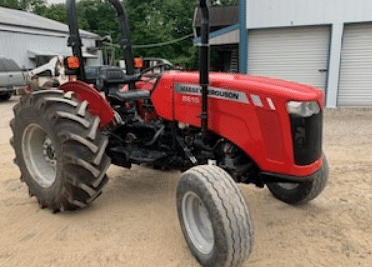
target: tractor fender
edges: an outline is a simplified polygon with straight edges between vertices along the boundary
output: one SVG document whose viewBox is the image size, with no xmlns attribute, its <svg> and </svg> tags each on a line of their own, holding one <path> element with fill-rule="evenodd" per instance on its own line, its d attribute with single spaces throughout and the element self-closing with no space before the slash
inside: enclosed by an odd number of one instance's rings
<svg viewBox="0 0 372 267">
<path fill-rule="evenodd" d="M 82 102 L 87 101 L 88 103 L 88 111 L 94 116 L 98 116 L 100 119 L 100 124 L 99 126 L 101 129 L 113 122 L 115 115 L 114 111 L 109 103 L 94 87 L 87 84 L 81 81 L 71 81 L 64 84 L 58 87 L 65 92 L 71 91 L 75 93 L 78 100 Z"/>
</svg>

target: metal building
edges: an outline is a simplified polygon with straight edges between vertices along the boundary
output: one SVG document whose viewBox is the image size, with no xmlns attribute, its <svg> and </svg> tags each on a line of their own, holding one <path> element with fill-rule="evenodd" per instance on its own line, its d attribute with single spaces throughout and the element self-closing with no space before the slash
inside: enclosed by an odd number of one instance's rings
<svg viewBox="0 0 372 267">
<path fill-rule="evenodd" d="M 239 9 L 239 23 L 211 35 L 211 43 L 215 44 L 217 38 L 224 40 L 238 28 L 239 34 L 239 71 L 243 73 L 281 78 L 300 82 L 316 86 L 325 90 L 327 107 L 346 106 L 372 106 L 372 0 L 240 0 Z"/>
<path fill-rule="evenodd" d="M 233 6 L 214 6 L 210 8 L 210 44 L 215 52 L 217 52 L 218 58 L 215 64 L 210 67 L 215 71 L 238 72 L 239 70 L 239 6 L 231 5 Z M 199 44 L 201 40 L 200 36 L 201 14 L 199 8 L 195 8 L 193 23 L 194 34 L 197 38 L 193 40 L 195 45 Z"/>
<path fill-rule="evenodd" d="M 32 69 L 47 62 L 52 57 L 56 55 L 72 55 L 71 48 L 67 47 L 68 29 L 67 25 L 27 12 L 0 7 L 0 55 L 13 59 L 22 69 Z M 101 53 L 96 47 L 96 41 L 101 38 L 97 35 L 86 31 L 80 30 L 83 44 L 83 54 L 86 59 L 88 65 L 97 65 L 101 63 L 102 59 Z"/>
</svg>

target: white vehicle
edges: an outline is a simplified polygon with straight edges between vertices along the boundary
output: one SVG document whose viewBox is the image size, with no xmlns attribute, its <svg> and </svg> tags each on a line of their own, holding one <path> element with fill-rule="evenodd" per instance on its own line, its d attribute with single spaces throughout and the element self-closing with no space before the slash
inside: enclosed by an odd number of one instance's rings
<svg viewBox="0 0 372 267">
<path fill-rule="evenodd" d="M 28 82 L 33 90 L 39 90 L 36 88 L 45 88 L 56 87 L 68 81 L 68 77 L 66 77 L 64 70 L 63 64 L 64 58 L 63 56 L 54 56 L 48 63 L 38 67 L 28 72 L 27 77 Z"/>
</svg>

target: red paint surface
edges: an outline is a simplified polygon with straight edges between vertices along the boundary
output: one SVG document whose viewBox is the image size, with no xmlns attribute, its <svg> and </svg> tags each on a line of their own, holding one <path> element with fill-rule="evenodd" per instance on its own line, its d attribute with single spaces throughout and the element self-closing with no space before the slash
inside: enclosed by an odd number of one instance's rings
<svg viewBox="0 0 372 267">
<path fill-rule="evenodd" d="M 286 81 L 245 75 L 218 73 L 210 73 L 210 87 L 239 91 L 245 94 L 250 103 L 240 103 L 225 99 L 209 98 L 208 103 L 209 120 L 208 125 L 210 130 L 234 143 L 249 155 L 257 164 L 262 171 L 297 176 L 304 176 L 309 175 L 320 169 L 322 162 L 321 158 L 309 165 L 305 166 L 295 165 L 294 160 L 289 117 L 286 108 L 286 102 L 293 100 L 300 101 L 317 101 L 324 110 L 324 97 L 321 90 L 308 86 Z M 175 84 L 199 85 L 199 73 L 175 72 L 164 73 L 151 95 L 151 99 L 158 115 L 166 120 L 183 122 L 200 128 L 201 96 L 185 93 L 175 92 Z M 258 95 L 262 102 L 262 107 L 255 106 L 251 98 L 251 94 Z M 271 99 L 275 106 L 275 110 L 273 110 L 266 98 Z"/>
<path fill-rule="evenodd" d="M 87 100 L 89 103 L 88 110 L 91 114 L 95 116 L 99 116 L 100 120 L 100 129 L 112 122 L 114 118 L 114 112 L 107 100 L 92 86 L 80 81 L 72 81 L 64 84 L 59 87 L 62 90 L 66 92 L 71 91 L 75 92 L 76 96 L 79 101 L 83 101 Z"/>
</svg>

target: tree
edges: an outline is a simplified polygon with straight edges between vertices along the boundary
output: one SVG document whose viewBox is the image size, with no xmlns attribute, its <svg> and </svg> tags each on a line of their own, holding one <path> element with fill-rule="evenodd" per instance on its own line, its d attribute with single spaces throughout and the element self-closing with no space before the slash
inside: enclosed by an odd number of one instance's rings
<svg viewBox="0 0 372 267">
<path fill-rule="evenodd" d="M 192 21 L 195 5 L 194 1 L 186 0 L 146 0 L 139 1 L 137 0 L 125 0 L 125 4 L 129 19 L 131 34 L 133 44 L 141 45 L 162 43 L 176 39 L 192 33 Z M 134 53 L 146 57 L 160 57 L 168 59 L 175 63 L 188 67 L 186 63 L 190 58 L 194 58 L 196 49 L 193 46 L 191 38 L 174 44 L 146 49 L 134 49 Z"/>
<path fill-rule="evenodd" d="M 66 9 L 64 5 L 62 4 L 54 4 L 49 7 L 45 6 L 40 6 L 36 8 L 35 7 L 34 13 L 45 17 L 62 23 L 67 23 L 67 18 Z"/>
<path fill-rule="evenodd" d="M 76 5 L 79 27 L 82 29 L 95 33 L 101 36 L 110 35 L 114 42 L 115 43 L 119 43 L 120 39 L 119 34 L 120 32 L 118 20 L 116 18 L 116 14 L 114 9 L 112 5 L 107 1 L 101 1 L 99 0 L 91 1 L 84 0 L 77 3 Z"/>
<path fill-rule="evenodd" d="M 38 8 L 46 5 L 46 0 L 0 0 L 0 6 L 2 6 L 8 8 L 26 11 L 33 12 Z"/>
</svg>

